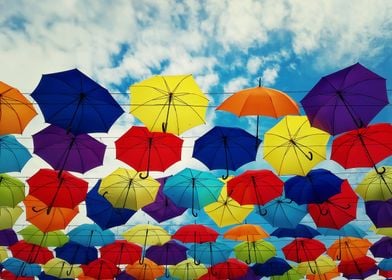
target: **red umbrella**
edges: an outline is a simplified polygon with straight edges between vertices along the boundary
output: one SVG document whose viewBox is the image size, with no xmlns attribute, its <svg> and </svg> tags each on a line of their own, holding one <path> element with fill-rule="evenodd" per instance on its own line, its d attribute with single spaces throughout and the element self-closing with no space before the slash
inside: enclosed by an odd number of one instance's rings
<svg viewBox="0 0 392 280">
<path fill-rule="evenodd" d="M 164 171 L 173 164 L 180 160 L 181 160 L 181 152 L 183 140 L 171 133 L 151 132 L 145 127 L 132 126 L 124 135 L 122 135 L 119 139 L 115 141 L 116 151 L 116 158 L 126 163 L 138 171 L 147 171 L 147 175 L 139 176 L 147 178 L 150 170 L 155 171 Z"/>
<path fill-rule="evenodd" d="M 9 280 L 34 280 L 35 278 L 36 277 L 22 276 L 18 276 L 9 271 L 5 270 L 0 272 L 0 279 Z"/>
<path fill-rule="evenodd" d="M 287 260 L 291 260 L 299 263 L 306 261 L 313 261 L 326 251 L 325 245 L 321 242 L 315 239 L 303 238 L 296 238 L 291 242 L 283 247 L 282 250 Z"/>
<path fill-rule="evenodd" d="M 99 249 L 101 254 L 101 258 L 109 261 L 117 265 L 120 264 L 131 264 L 137 261 L 141 258 L 142 252 L 142 248 L 134 243 L 129 242 L 125 240 L 116 240 L 115 242 L 104 246 Z"/>
<path fill-rule="evenodd" d="M 83 270 L 85 276 L 88 276 L 97 279 L 114 279 L 116 275 L 120 273 L 120 270 L 116 265 L 109 261 L 101 258 L 100 258 L 93 261 L 86 265 L 80 265 Z"/>
<path fill-rule="evenodd" d="M 12 251 L 12 256 L 16 258 L 20 259 L 29 263 L 35 263 L 44 264 L 54 257 L 53 252 L 48 249 L 45 247 L 41 247 L 41 246 L 29 243 L 23 240 L 21 240 L 8 247 Z"/>
<path fill-rule="evenodd" d="M 374 267 L 374 266 L 376 262 L 375 260 L 367 256 L 363 256 L 355 259 L 345 261 L 343 260 L 339 262 L 338 268 L 341 273 L 349 275 L 351 274 L 360 275 L 365 272 Z"/>
<path fill-rule="evenodd" d="M 84 180 L 77 177 L 66 171 L 59 171 L 48 169 L 41 169 L 27 180 L 30 187 L 29 190 L 29 194 L 32 195 L 40 200 L 50 207 L 56 207 L 73 208 L 77 206 L 81 201 L 85 200 L 88 188 L 88 183 Z"/>
<path fill-rule="evenodd" d="M 211 228 L 200 224 L 191 224 L 189 225 L 185 225 L 178 229 L 172 236 L 172 238 L 180 241 L 186 243 L 196 243 L 215 242 L 219 234 L 218 232 Z"/>
<path fill-rule="evenodd" d="M 309 213 L 317 226 L 321 227 L 339 229 L 349 222 L 356 218 L 357 205 L 358 201 L 358 197 L 353 190 L 346 179 L 342 184 L 341 188 L 341 192 L 331 197 L 326 201 L 320 204 L 309 204 L 308 209 Z"/>
<path fill-rule="evenodd" d="M 213 265 L 208 269 L 211 274 L 219 279 L 235 279 L 244 276 L 248 271 L 248 265 L 245 263 L 238 260 L 234 258 L 229 258 L 227 261 Z M 204 278 L 207 279 L 209 278 Z"/>
</svg>

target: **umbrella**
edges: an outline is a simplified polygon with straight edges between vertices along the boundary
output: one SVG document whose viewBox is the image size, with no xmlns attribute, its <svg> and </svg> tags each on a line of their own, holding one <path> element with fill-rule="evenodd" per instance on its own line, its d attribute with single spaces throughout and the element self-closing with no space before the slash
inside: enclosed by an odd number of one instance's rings
<svg viewBox="0 0 392 280">
<path fill-rule="evenodd" d="M 265 133 L 263 151 L 265 160 L 272 165 L 279 175 L 305 175 L 317 164 L 321 161 L 326 159 L 326 145 L 330 136 L 323 131 L 310 126 L 308 119 L 304 116 L 286 116 L 273 127 Z"/>
<path fill-rule="evenodd" d="M 60 171 L 49 169 L 41 169 L 27 180 L 29 186 L 29 195 L 36 197 L 48 206 L 48 211 L 54 207 L 74 208 L 80 204 L 85 199 L 88 187 L 88 182 L 73 175 L 69 172 L 65 171 Z"/>
<path fill-rule="evenodd" d="M 308 212 L 307 211 L 306 205 L 299 205 L 293 201 L 282 196 L 267 203 L 267 204 L 260 208 L 259 214 L 273 226 L 276 227 L 281 227 L 292 228 L 296 227 L 303 218 Z"/>
<path fill-rule="evenodd" d="M 41 246 L 29 243 L 23 240 L 21 240 L 16 243 L 10 246 L 9 245 L 9 249 L 12 253 L 12 256 L 28 263 L 37 263 L 41 264 L 45 263 L 54 257 L 52 251 L 51 251 L 45 247 L 41 247 Z"/>
<path fill-rule="evenodd" d="M 46 232 L 41 231 L 40 229 L 33 225 L 29 225 L 24 228 L 18 232 L 23 238 L 26 242 L 34 244 L 45 247 L 58 247 L 63 245 L 69 241 L 69 240 L 68 236 L 63 233 L 62 231 L 58 230 L 54 231 Z"/>
<path fill-rule="evenodd" d="M 179 279 L 186 279 L 190 280 L 193 279 L 197 279 L 208 272 L 207 268 L 204 265 L 200 264 L 196 265 L 194 260 L 189 258 L 189 259 L 183 261 L 169 268 L 170 275 Z"/>
<path fill-rule="evenodd" d="M 272 280 L 299 280 L 303 279 L 304 275 L 303 273 L 298 272 L 297 268 L 293 268 L 289 270 L 288 271 L 281 275 L 275 275 L 270 277 L 271 279 Z"/>
<path fill-rule="evenodd" d="M 128 131 L 115 141 L 116 151 L 116 158 L 126 163 L 138 171 L 147 171 L 145 175 L 140 174 L 141 178 L 147 178 L 149 171 L 164 171 L 172 165 L 180 160 L 181 160 L 181 152 L 183 143 L 182 139 L 170 133 L 154 132 L 150 132 L 146 127 L 132 126 Z"/>
<path fill-rule="evenodd" d="M 275 246 L 271 243 L 267 241 L 263 240 L 258 240 L 250 242 L 245 241 L 235 245 L 234 249 L 235 257 L 240 260 L 246 262 L 247 264 L 256 263 L 263 263 L 277 254 Z"/>
<path fill-rule="evenodd" d="M 306 275 L 307 279 L 312 280 L 320 280 L 333 279 L 340 276 L 340 273 L 337 267 L 335 267 L 330 270 L 330 271 L 323 273 L 318 274 L 316 270 L 316 274 L 310 274 Z"/>
<path fill-rule="evenodd" d="M 209 100 L 196 83 L 192 75 L 178 75 L 174 76 L 155 76 L 135 84 L 130 87 L 131 98 L 130 111 L 133 115 L 143 122 L 150 131 L 159 131 L 172 133 L 178 135 L 198 125 L 205 123 L 205 116 Z"/>
<path fill-rule="evenodd" d="M 326 236 L 340 236 L 338 237 L 345 236 L 349 236 L 353 237 L 362 238 L 368 234 L 363 230 L 354 224 L 350 223 L 348 223 L 339 229 L 327 228 L 319 227 L 318 230 L 320 233 Z"/>
<path fill-rule="evenodd" d="M 0 135 L 0 173 L 11 172 L 20 172 L 28 161 L 29 161 L 32 156 L 25 146 L 24 146 L 12 135 Z"/>
<path fill-rule="evenodd" d="M 392 199 L 390 199 L 386 201 L 366 201 L 365 203 L 365 207 L 366 213 L 367 215 L 376 227 L 392 227 Z"/>
<path fill-rule="evenodd" d="M 22 93 L 17 89 L 5 83 L 0 81 L 0 135 L 9 134 L 22 134 L 25 128 L 28 124 L 37 114 L 37 113 L 32 104 L 28 99 L 24 97 Z"/>
<path fill-rule="evenodd" d="M 223 187 L 220 195 L 217 201 L 210 204 L 204 207 L 204 210 L 209 217 L 214 221 L 216 225 L 220 227 L 224 227 L 229 225 L 238 224 L 242 223 L 246 218 L 253 210 L 253 205 L 241 205 L 236 201 L 232 198 L 228 196 L 226 187 Z"/>
<path fill-rule="evenodd" d="M 292 241 L 283 247 L 282 250 L 287 260 L 291 260 L 298 263 L 306 261 L 312 261 L 318 258 L 322 254 L 326 251 L 326 247 L 322 242 L 315 239 L 303 238 L 297 238 Z"/>
<path fill-rule="evenodd" d="M 87 193 L 86 198 L 86 205 L 87 217 L 88 217 L 103 229 L 106 229 L 126 224 L 126 223 L 137 211 L 125 208 L 116 208 L 104 197 L 98 193 L 99 187 L 101 183 L 99 179 L 95 186 Z"/>
<path fill-rule="evenodd" d="M 227 184 L 228 192 L 230 196 L 242 205 L 245 204 L 250 204 L 263 205 L 276 198 L 282 195 L 284 182 L 270 170 L 248 170 L 243 173 L 229 180 Z"/>
<path fill-rule="evenodd" d="M 320 235 L 320 232 L 313 228 L 309 226 L 301 224 L 298 224 L 296 227 L 292 228 L 279 228 L 275 230 L 271 233 L 271 236 L 274 236 L 279 238 L 286 237 L 290 237 L 299 238 L 297 237 L 304 238 L 313 238 L 316 236 Z"/>
<path fill-rule="evenodd" d="M 207 166 L 211 170 L 222 169 L 226 170 L 226 175 L 222 176 L 223 179 L 227 179 L 229 175 L 229 170 L 236 170 L 243 165 L 256 160 L 257 149 L 254 149 L 254 143 L 257 143 L 256 148 L 262 141 L 253 136 L 243 129 L 231 127 L 215 126 L 210 130 L 195 141 L 192 157 L 197 159 Z"/>
<path fill-rule="evenodd" d="M 392 258 L 386 258 L 382 260 L 381 260 L 378 265 L 378 266 L 381 270 L 388 271 L 392 271 Z"/>
<path fill-rule="evenodd" d="M 258 137 L 259 125 L 259 117 L 262 116 L 277 118 L 287 115 L 299 115 L 299 108 L 297 103 L 289 96 L 283 92 L 278 90 L 261 86 L 261 79 L 259 79 L 259 86 L 257 87 L 244 89 L 235 93 L 222 102 L 216 109 L 230 112 L 240 117 L 243 116 L 257 116 L 256 133 L 256 137 Z"/>
<path fill-rule="evenodd" d="M 247 274 L 248 270 L 248 265 L 234 258 L 230 258 L 223 262 L 218 263 L 211 266 L 209 270 L 211 271 L 213 275 L 217 277 L 219 279 L 236 279 L 241 277 Z"/>
<path fill-rule="evenodd" d="M 53 258 L 44 264 L 43 267 L 44 272 L 48 275 L 56 277 L 61 279 L 68 278 L 74 279 L 78 277 L 78 275 L 83 271 L 79 268 L 73 266 L 64 260 L 63 260 L 59 258 Z"/>
<path fill-rule="evenodd" d="M 17 258 L 9 257 L 11 258 L 6 259 L 2 264 L 5 269 L 13 273 L 16 277 L 23 276 L 21 277 L 30 276 L 36 276 L 40 274 L 41 270 L 41 269 L 40 265 L 32 263 L 31 264 L 21 260 Z"/>
<path fill-rule="evenodd" d="M 367 173 L 363 179 L 357 186 L 355 190 L 365 201 L 376 200 L 387 200 L 392 198 L 392 166 L 383 166 L 379 168 L 384 171 L 381 175 L 377 170 L 372 170 Z"/>
<path fill-rule="evenodd" d="M 366 278 L 365 274 L 366 272 L 374 267 L 376 263 L 376 261 L 370 257 L 366 256 L 362 256 L 354 259 L 348 260 L 343 260 L 339 262 L 338 268 L 341 273 L 349 275 L 354 274 L 360 276 L 356 279 L 364 279 Z"/>
<path fill-rule="evenodd" d="M 200 209 L 209 204 L 218 200 L 221 191 L 224 183 L 218 179 L 211 173 L 188 168 L 186 168 L 167 179 L 163 189 L 164 194 L 168 196 L 176 205 L 181 207 L 192 208 L 192 213 L 196 218 L 197 214 L 193 209 Z"/>
<path fill-rule="evenodd" d="M 38 279 L 41 280 L 59 280 L 57 279 L 66 280 L 72 280 L 75 278 L 60 278 L 50 275 L 46 274 L 45 272 L 41 272 L 39 276 L 38 274 Z"/>
<path fill-rule="evenodd" d="M 0 272 L 0 277 L 1 275 L 2 279 L 11 280 L 34 280 L 36 279 L 32 276 L 24 276 L 16 275 L 10 271 L 4 270 Z"/>
<path fill-rule="evenodd" d="M 326 201 L 320 204 L 308 204 L 308 210 L 310 215 L 315 223 L 319 227 L 325 227 L 339 229 L 348 223 L 356 218 L 358 198 L 353 190 L 347 180 L 344 180 L 341 187 L 341 192 L 331 197 Z"/>
<path fill-rule="evenodd" d="M 4 261 L 4 260 L 8 258 L 8 254 L 6 248 L 4 247 L 0 247 L 0 263 Z"/>
<path fill-rule="evenodd" d="M 126 273 L 139 280 L 152 280 L 156 279 L 164 274 L 164 270 L 163 266 L 157 264 L 151 260 L 150 260 L 146 258 L 142 264 L 140 264 L 137 260 L 136 262 L 132 264 L 128 264 L 125 269 Z"/>
<path fill-rule="evenodd" d="M 123 168 L 119 168 L 110 174 L 102 179 L 98 192 L 102 195 L 116 208 L 127 208 L 135 211 L 154 201 L 160 185 L 159 182 L 151 177 L 143 178 L 145 179 L 140 178 L 139 173 L 133 170 Z"/>
<path fill-rule="evenodd" d="M 107 132 L 113 124 L 124 112 L 120 106 L 113 98 L 108 91 L 76 68 L 66 71 L 42 75 L 40 82 L 34 90 L 31 95 L 37 102 L 44 116 L 46 122 L 55 125 L 73 133 L 75 135 L 83 133 L 100 132 Z"/>
<path fill-rule="evenodd" d="M 87 247 L 94 246 L 103 246 L 115 242 L 115 236 L 113 232 L 107 229 L 103 231 L 98 225 L 94 224 L 80 224 L 76 227 L 68 232 L 69 239 L 74 242 Z"/>
<path fill-rule="evenodd" d="M 285 260 L 281 258 L 276 257 L 272 257 L 265 262 L 263 263 L 256 263 L 256 264 L 252 266 L 252 270 L 258 275 L 264 277 L 268 277 L 276 275 L 282 275 L 288 271 L 292 268 L 290 264 Z"/>
<path fill-rule="evenodd" d="M 5 206 L 1 206 L 3 207 L 0 207 L 0 230 L 2 230 L 12 228 L 20 216 L 23 212 L 23 209 L 19 206 L 13 207 L 15 208 Z"/>
<path fill-rule="evenodd" d="M 23 182 L 16 178 L 4 173 L 5 174 L 0 174 L 0 206 L 15 207 L 19 203 L 25 198 L 25 186 Z"/>
<path fill-rule="evenodd" d="M 56 257 L 64 260 L 71 264 L 87 264 L 92 261 L 98 258 L 98 251 L 95 247 L 89 246 L 91 247 L 88 247 L 72 241 L 69 241 L 69 242 L 61 246 L 57 247 L 54 249 L 56 253 Z"/>
<path fill-rule="evenodd" d="M 26 208 L 26 220 L 30 222 L 40 229 L 41 231 L 46 232 L 63 229 L 65 229 L 73 219 L 79 212 L 78 206 L 71 208 L 56 207 L 50 206 L 46 204 L 37 198 L 31 195 L 28 195 L 23 202 Z"/>
<path fill-rule="evenodd" d="M 306 274 L 321 275 L 325 273 L 329 272 L 336 268 L 336 263 L 328 256 L 322 255 L 320 256 L 314 260 L 299 263 L 297 270 L 300 274 Z"/>
<path fill-rule="evenodd" d="M 219 233 L 213 229 L 204 225 L 200 224 L 190 224 L 188 225 L 184 225 L 179 228 L 172 236 L 172 239 L 175 239 L 180 241 L 184 243 L 196 243 L 215 242 L 218 237 Z"/>
<path fill-rule="evenodd" d="M 301 101 L 306 114 L 308 116 L 312 126 L 319 128 L 328 132 L 332 135 L 336 135 L 340 133 L 365 126 L 376 116 L 378 112 L 386 106 L 388 102 L 385 79 L 376 74 L 358 63 L 323 77 L 309 92 Z"/>
<path fill-rule="evenodd" d="M 391 258 L 392 256 L 392 238 L 388 236 L 385 236 L 383 237 L 371 245 L 369 249 L 374 257 L 385 258 Z"/>
<path fill-rule="evenodd" d="M 120 270 L 116 265 L 111 262 L 101 258 L 99 258 L 91 262 L 86 265 L 80 265 L 83 270 L 85 276 L 94 277 L 92 278 L 99 279 L 114 279 L 114 277 L 118 274 L 119 274 Z"/>
<path fill-rule="evenodd" d="M 261 226 L 253 224 L 243 224 L 232 227 L 225 232 L 223 236 L 224 238 L 239 241 L 246 241 L 251 242 L 259 240 L 265 238 L 269 237 L 269 235 Z"/>
<path fill-rule="evenodd" d="M 18 238 L 15 232 L 12 228 L 10 228 L 6 229 L 0 230 L 0 246 L 9 246 L 17 242 L 18 240 Z"/>
<path fill-rule="evenodd" d="M 335 260 L 349 261 L 366 255 L 369 249 L 372 244 L 366 239 L 351 237 L 345 237 L 337 240 L 328 248 L 327 253 L 329 256 Z"/>
<path fill-rule="evenodd" d="M 55 169 L 60 171 L 65 170 L 84 173 L 98 166 L 102 165 L 106 147 L 106 145 L 87 134 L 81 134 L 75 135 L 62 128 L 50 125 L 32 136 L 34 145 L 34 153 L 39 156 Z"/>
<path fill-rule="evenodd" d="M 330 171 L 325 169 L 314 169 L 304 176 L 299 175 L 289 178 L 284 184 L 284 189 L 286 197 L 293 200 L 298 204 L 321 203 L 325 201 L 332 196 L 340 193 L 343 180 L 334 174 Z"/>
<path fill-rule="evenodd" d="M 133 263 L 139 260 L 141 256 L 142 252 L 142 248 L 139 246 L 125 240 L 115 240 L 113 243 L 107 244 L 99 249 L 101 258 L 108 260 L 117 265 L 122 264 L 128 264 Z"/>
<path fill-rule="evenodd" d="M 188 255 L 192 258 L 198 263 L 214 265 L 218 263 L 225 262 L 229 257 L 232 251 L 232 248 L 222 242 L 207 242 L 200 244 L 194 244 L 189 248 Z"/>
</svg>

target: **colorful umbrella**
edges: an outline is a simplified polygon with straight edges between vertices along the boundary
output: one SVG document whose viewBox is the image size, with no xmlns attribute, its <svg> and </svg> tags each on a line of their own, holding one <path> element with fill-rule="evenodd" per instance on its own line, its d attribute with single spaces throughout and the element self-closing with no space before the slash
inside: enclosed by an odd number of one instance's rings
<svg viewBox="0 0 392 280">
<path fill-rule="evenodd" d="M 188 255 L 196 261 L 196 263 L 201 263 L 205 264 L 214 265 L 218 263 L 225 262 L 229 257 L 232 251 L 232 248 L 222 242 L 208 242 L 200 244 L 194 244 L 189 247 Z"/>
<path fill-rule="evenodd" d="M 282 250 L 287 260 L 291 260 L 298 263 L 306 261 L 313 261 L 326 251 L 326 247 L 322 242 L 315 239 L 303 238 L 297 238 L 292 241 L 283 247 Z"/>
<path fill-rule="evenodd" d="M 322 255 L 317 258 L 317 259 L 305 262 L 301 262 L 298 266 L 297 271 L 301 274 L 306 274 L 321 275 L 329 272 L 336 268 L 336 263 L 328 256 Z"/>
<path fill-rule="evenodd" d="M 239 241 L 243 241 L 252 242 L 265 238 L 269 237 L 269 235 L 261 226 L 253 224 L 242 224 L 233 227 L 229 229 L 225 232 L 223 236 L 224 238 Z"/>
<path fill-rule="evenodd" d="M 180 160 L 181 160 L 181 152 L 183 143 L 182 139 L 170 133 L 155 132 L 151 132 L 145 127 L 132 126 L 128 131 L 115 141 L 116 151 L 116 158 L 126 163 L 138 171 L 147 171 L 145 175 L 140 174 L 141 178 L 147 178 L 149 171 L 164 171 L 172 165 Z"/>
<path fill-rule="evenodd" d="M 332 135 L 336 135 L 340 133 L 365 126 L 389 103 L 387 95 L 385 79 L 376 74 L 358 63 L 323 77 L 310 91 L 301 101 L 301 103 L 312 125 L 328 132 Z"/>
<path fill-rule="evenodd" d="M 151 177 L 143 178 L 145 179 L 140 178 L 140 173 L 133 170 L 123 168 L 119 168 L 110 174 L 102 179 L 98 192 L 102 195 L 116 208 L 127 208 L 135 211 L 145 206 L 154 201 L 160 185 L 159 182 Z"/>
<path fill-rule="evenodd" d="M 245 241 L 238 244 L 234 246 L 234 251 L 236 258 L 249 264 L 254 263 L 263 263 L 277 254 L 275 246 L 271 243 L 267 241 L 263 240 L 259 240 L 250 242 Z"/>
<path fill-rule="evenodd" d="M 103 246 L 115 242 L 115 236 L 113 232 L 109 230 L 102 230 L 98 225 L 94 224 L 80 224 L 69 232 L 68 231 L 69 240 L 87 247 L 94 246 Z"/>
<path fill-rule="evenodd" d="M 215 242 L 219 235 L 219 233 L 213 229 L 204 225 L 200 224 L 190 224 L 188 225 L 184 225 L 179 228 L 172 236 L 172 239 L 175 239 L 180 241 L 184 243 L 196 243 Z"/>
<path fill-rule="evenodd" d="M 303 279 L 304 275 L 303 273 L 298 272 L 297 268 L 293 268 L 284 273 L 285 274 L 280 275 L 270 276 L 271 280 L 299 280 Z"/>
<path fill-rule="evenodd" d="M 392 256 L 392 238 L 388 236 L 385 236 L 383 237 L 371 245 L 369 249 L 374 257 L 385 258 L 391 258 Z"/>
<path fill-rule="evenodd" d="M 281 258 L 276 257 L 272 257 L 265 262 L 263 263 L 256 263 L 256 264 L 252 266 L 252 270 L 258 275 L 264 277 L 268 277 L 276 275 L 282 275 L 288 271 L 292 268 L 290 264 L 285 260 Z"/>
<path fill-rule="evenodd" d="M 40 229 L 33 225 L 29 225 L 24 228 L 18 232 L 23 238 L 26 242 L 34 244 L 45 247 L 59 247 L 63 245 L 69 241 L 69 240 L 68 236 L 63 233 L 62 231 L 58 230 L 54 231 L 46 232 L 41 231 Z"/>
<path fill-rule="evenodd" d="M 4 173 L 5 174 L 0 174 L 0 206 L 15 207 L 19 203 L 25 198 L 25 186 L 23 182 L 16 178 L 11 176 Z"/>
<path fill-rule="evenodd" d="M 375 266 L 376 262 L 375 260 L 368 256 L 362 256 L 357 258 L 349 260 L 343 260 L 339 262 L 338 268 L 341 273 L 348 275 L 352 275 L 352 274 L 360 276 L 355 279 L 365 279 L 366 277 L 365 275 L 367 271 L 371 269 Z"/>
<path fill-rule="evenodd" d="M 0 207 L 0 230 L 2 230 L 12 228 L 20 216 L 23 212 L 23 209 L 19 206 L 13 207 L 15 208 L 5 206 L 1 206 L 3 207 Z"/>
<path fill-rule="evenodd" d="M 12 228 L 10 228 L 6 229 L 0 230 L 0 246 L 9 246 L 17 242 L 18 240 L 18 238 L 15 232 Z"/>
<path fill-rule="evenodd" d="M 320 280 L 333 279 L 340 276 L 340 273 L 337 267 L 335 267 L 330 270 L 330 271 L 323 273 L 318 274 L 315 270 L 316 274 L 310 274 L 306 275 L 307 279 L 312 280 Z"/>
<path fill-rule="evenodd" d="M 11 257 L 2 262 L 3 267 L 7 270 L 13 273 L 17 279 L 20 275 L 22 277 L 31 276 L 36 276 L 40 274 L 41 270 L 41 269 L 40 265 L 32 263 L 31 264 L 16 258 Z"/>
<path fill-rule="evenodd" d="M 377 170 L 372 170 L 367 173 L 363 179 L 357 186 L 355 190 L 365 201 L 378 200 L 387 200 L 392 198 L 392 166 L 381 166 L 380 170 L 384 171 L 380 174 Z"/>
<path fill-rule="evenodd" d="M 61 246 L 57 247 L 54 249 L 56 253 L 56 257 L 64 260 L 71 264 L 87 264 L 92 261 L 98 258 L 98 250 L 94 247 L 92 246 L 88 247 L 72 241 L 71 241 Z"/>
<path fill-rule="evenodd" d="M 265 160 L 272 165 L 279 175 L 305 175 L 317 164 L 321 161 L 326 159 L 326 145 L 330 136 L 323 131 L 310 126 L 308 119 L 304 116 L 286 116 L 273 127 L 265 133 L 263 151 Z"/>
<path fill-rule="evenodd" d="M 44 74 L 39 83 L 31 95 L 37 102 L 44 116 L 46 122 L 55 125 L 73 133 L 75 135 L 83 133 L 100 132 L 107 132 L 113 124 L 124 112 L 120 106 L 113 98 L 108 91 L 83 73 L 77 69 L 74 69 L 56 73 Z"/>
<path fill-rule="evenodd" d="M 197 159 L 207 166 L 211 170 L 222 169 L 226 170 L 226 175 L 222 176 L 223 179 L 227 179 L 229 175 L 229 170 L 236 170 L 243 165 L 253 161 L 256 159 L 257 149 L 254 148 L 254 143 L 257 143 L 256 148 L 262 142 L 243 129 L 231 127 L 215 126 L 196 140 L 194 144 L 193 154 L 192 157 Z"/>
<path fill-rule="evenodd" d="M 16 243 L 8 247 L 11 252 L 13 257 L 17 258 L 24 261 L 28 263 L 34 263 L 43 264 L 45 263 L 54 257 L 52 251 L 51 251 L 45 247 L 29 243 L 23 240 L 21 240 Z"/>
<path fill-rule="evenodd" d="M 366 255 L 369 249 L 372 244 L 366 239 L 351 237 L 345 237 L 335 241 L 328 249 L 327 254 L 335 260 L 349 261 Z"/>
<path fill-rule="evenodd" d="M 221 191 L 224 183 L 218 179 L 211 173 L 188 168 L 186 168 L 176 174 L 168 178 L 164 186 L 163 191 L 175 204 L 181 207 L 192 208 L 192 213 L 196 218 L 197 214 L 194 210 L 199 209 L 218 200 Z"/>
<path fill-rule="evenodd" d="M 392 199 L 390 199 L 386 201 L 379 201 L 381 200 L 373 201 L 366 201 L 365 203 L 365 207 L 366 213 L 367 215 L 376 227 L 392 227 Z"/>
<path fill-rule="evenodd" d="M 337 236 L 341 237 L 348 236 L 360 238 L 362 238 L 368 234 L 363 230 L 354 224 L 352 223 L 348 223 L 339 229 L 327 228 L 319 227 L 318 230 L 320 233 L 326 236 Z"/>
<path fill-rule="evenodd" d="M 320 235 L 320 232 L 313 228 L 309 226 L 302 224 L 298 224 L 296 227 L 292 228 L 279 228 L 275 230 L 271 233 L 271 236 L 274 236 L 280 238 L 286 237 L 290 237 L 299 238 L 297 237 L 306 238 L 313 238 L 316 236 Z"/>
<path fill-rule="evenodd" d="M 50 125 L 32 136 L 34 145 L 34 153 L 42 158 L 53 168 L 60 171 L 64 170 L 84 173 L 94 168 L 103 164 L 106 145 L 87 134 L 83 134 L 75 135 L 68 131 L 62 128 Z"/>
<path fill-rule="evenodd" d="M 159 131 L 172 133 L 178 135 L 198 125 L 205 123 L 205 115 L 207 110 L 208 100 L 206 96 L 201 90 L 194 80 L 192 75 L 178 75 L 176 76 L 155 76 L 135 84 L 130 87 L 131 98 L 130 111 L 133 115 L 143 122 L 150 131 Z"/>
<path fill-rule="evenodd" d="M 43 267 L 44 272 L 48 275 L 56 277 L 61 279 L 68 278 L 74 279 L 78 277 L 78 275 L 83 271 L 79 268 L 73 266 L 64 260 L 63 260 L 59 258 L 53 258 L 44 264 Z"/>
<path fill-rule="evenodd" d="M 22 134 L 24 130 L 27 125 L 37 114 L 37 113 L 32 104 L 28 99 L 24 97 L 22 93 L 17 89 L 10 86 L 5 83 L 0 81 L 0 135 L 9 134 Z"/>
<path fill-rule="evenodd" d="M 0 173 L 11 172 L 20 172 L 28 161 L 29 161 L 32 156 L 25 146 L 24 146 L 12 135 L 0 135 Z"/>
<path fill-rule="evenodd" d="M 190 280 L 193 279 L 197 279 L 208 272 L 207 268 L 204 265 L 200 264 L 196 265 L 194 260 L 192 259 L 187 259 L 169 268 L 170 275 L 179 279 L 186 279 Z"/>
<path fill-rule="evenodd" d="M 382 260 L 381 260 L 378 265 L 378 266 L 381 270 L 388 271 L 392 271 L 392 258 L 386 258 Z"/>
<path fill-rule="evenodd" d="M 114 279 L 114 278 L 120 271 L 118 267 L 114 264 L 111 262 L 101 258 L 99 258 L 95 260 L 86 265 L 80 265 L 83 270 L 85 276 L 89 276 L 96 279 Z"/>
<path fill-rule="evenodd" d="M 241 277 L 247 274 L 248 270 L 248 265 L 234 258 L 230 258 L 223 262 L 215 264 L 209 268 L 213 275 L 217 277 L 219 279 L 236 279 Z"/>
<path fill-rule="evenodd" d="M 142 264 L 140 264 L 137 260 L 136 262 L 132 264 L 128 264 L 125 269 L 127 274 L 128 274 L 139 280 L 152 280 L 156 279 L 164 274 L 164 267 L 146 258 Z"/>
<path fill-rule="evenodd" d="M 141 258 L 142 251 L 141 247 L 125 240 L 115 240 L 113 243 L 107 244 L 99 249 L 101 258 L 108 260 L 117 265 L 122 264 L 128 264 L 133 263 L 137 261 Z"/>
<path fill-rule="evenodd" d="M 0 271 L 0 275 L 3 279 L 10 280 L 35 280 L 35 277 L 31 276 L 26 276 L 16 275 L 10 271 L 4 270 L 1 273 Z"/>
</svg>

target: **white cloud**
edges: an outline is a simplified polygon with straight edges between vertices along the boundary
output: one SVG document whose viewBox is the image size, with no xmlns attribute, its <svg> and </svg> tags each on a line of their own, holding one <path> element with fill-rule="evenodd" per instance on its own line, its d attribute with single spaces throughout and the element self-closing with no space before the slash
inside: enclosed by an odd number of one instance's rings
<svg viewBox="0 0 392 280">
<path fill-rule="evenodd" d="M 264 70 L 260 79 L 261 79 L 261 84 L 265 86 L 272 85 L 274 84 L 278 76 L 278 73 L 280 69 L 279 65 L 275 65 L 275 66 L 268 68 L 267 68 Z"/>
<path fill-rule="evenodd" d="M 233 79 L 227 83 L 224 87 L 224 92 L 233 92 L 244 89 L 244 88 L 249 87 L 249 80 L 243 77 L 239 77 L 234 79 Z"/>
<path fill-rule="evenodd" d="M 251 74 L 257 74 L 259 70 L 259 69 L 262 65 L 263 61 L 260 57 L 255 57 L 253 56 L 249 58 L 247 62 L 247 71 Z"/>
</svg>

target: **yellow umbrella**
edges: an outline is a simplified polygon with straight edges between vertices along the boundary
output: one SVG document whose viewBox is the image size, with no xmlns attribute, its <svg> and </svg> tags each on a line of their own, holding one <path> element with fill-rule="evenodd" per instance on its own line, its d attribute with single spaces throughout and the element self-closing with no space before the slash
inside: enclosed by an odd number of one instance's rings
<svg viewBox="0 0 392 280">
<path fill-rule="evenodd" d="M 0 246 L 0 262 L 2 262 L 9 257 L 8 256 L 8 255 L 6 247 Z"/>
<path fill-rule="evenodd" d="M 281 275 L 271 276 L 271 280 L 299 280 L 304 279 L 304 274 L 302 274 L 297 271 L 297 267 L 293 267 L 293 268 L 289 270 L 283 274 Z"/>
<path fill-rule="evenodd" d="M 310 126 L 310 124 L 306 116 L 286 116 L 273 127 L 265 133 L 264 142 L 264 159 L 269 162 L 279 175 L 305 175 L 317 164 L 321 161 L 326 159 L 326 145 L 331 135 L 319 129 Z"/>
<path fill-rule="evenodd" d="M 304 274 L 314 274 L 312 275 L 318 274 L 318 275 L 327 273 L 336 268 L 336 263 L 329 256 L 321 255 L 316 260 L 312 261 L 308 261 L 299 263 L 297 270 L 299 273 Z"/>
<path fill-rule="evenodd" d="M 197 279 L 208 272 L 207 268 L 202 264 L 195 264 L 195 263 L 194 259 L 188 258 L 188 259 L 181 262 L 173 266 L 169 267 L 169 269 L 170 275 L 179 279 L 185 279 L 189 280 L 193 279 Z"/>
<path fill-rule="evenodd" d="M 0 207 L 0 230 L 11 228 L 12 228 L 19 217 L 23 212 L 22 208 L 18 206 L 14 207 L 15 208 L 5 206 L 1 206 L 3 207 Z"/>
<path fill-rule="evenodd" d="M 367 173 L 362 181 L 358 185 L 355 191 L 366 201 L 376 200 L 380 200 L 385 201 L 392 198 L 392 166 L 384 166 L 380 168 L 384 171 L 382 172 L 376 172 L 376 170 L 373 170 Z"/>
<path fill-rule="evenodd" d="M 82 269 L 78 267 L 75 267 L 64 260 L 59 258 L 53 258 L 43 265 L 43 269 L 45 273 L 45 274 L 59 278 L 73 278 L 75 279 L 82 271 Z"/>
<path fill-rule="evenodd" d="M 392 237 L 392 227 L 390 227 L 376 228 L 373 224 L 370 228 L 370 230 L 371 230 L 377 234 L 379 235 L 383 235 L 387 236 Z"/>
<path fill-rule="evenodd" d="M 151 177 L 149 177 L 142 179 L 139 172 L 123 168 L 119 168 L 102 179 L 98 192 L 102 195 L 116 208 L 129 208 L 127 209 L 137 210 L 151 203 L 155 200 L 160 184 L 159 182 Z"/>
<path fill-rule="evenodd" d="M 157 132 L 169 132 L 178 135 L 195 126 L 205 123 L 205 116 L 209 100 L 196 83 L 192 75 L 179 75 L 175 76 L 155 76 L 135 84 L 130 87 L 131 98 L 130 111 L 133 115 L 143 122 L 150 131 Z"/>
</svg>

